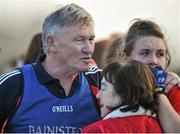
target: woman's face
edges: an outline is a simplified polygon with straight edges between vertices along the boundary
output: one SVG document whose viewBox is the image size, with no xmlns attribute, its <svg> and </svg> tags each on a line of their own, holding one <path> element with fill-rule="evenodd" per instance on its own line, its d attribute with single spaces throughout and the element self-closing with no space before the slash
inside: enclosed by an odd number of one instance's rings
<svg viewBox="0 0 180 134">
<path fill-rule="evenodd" d="M 104 76 L 101 82 L 101 89 L 98 93 L 97 96 L 96 96 L 99 101 L 101 109 L 100 108 L 101 112 L 101 117 L 103 117 L 108 114 L 111 110 L 108 108 L 114 108 L 118 106 L 121 102 L 121 100 L 120 96 L 116 94 L 114 88 L 112 84 L 105 80 Z"/>
<path fill-rule="evenodd" d="M 127 59 L 131 59 L 139 61 L 148 65 L 152 67 L 158 66 L 162 66 L 160 67 L 165 68 L 166 60 L 166 48 L 165 44 L 163 40 L 154 36 L 145 36 L 147 37 L 142 37 L 137 40 L 134 45 L 134 48 L 131 53 L 130 56 L 127 57 Z"/>
</svg>

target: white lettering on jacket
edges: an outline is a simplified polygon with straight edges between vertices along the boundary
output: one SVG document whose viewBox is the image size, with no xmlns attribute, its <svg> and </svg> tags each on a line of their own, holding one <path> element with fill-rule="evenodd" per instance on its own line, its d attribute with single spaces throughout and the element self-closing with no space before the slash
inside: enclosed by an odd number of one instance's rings
<svg viewBox="0 0 180 134">
<path fill-rule="evenodd" d="M 52 112 L 73 112 L 73 106 L 71 105 L 66 105 L 62 106 L 52 106 Z"/>
<path fill-rule="evenodd" d="M 38 126 L 30 125 L 28 126 L 29 130 L 29 133 L 45 133 L 43 134 L 48 133 L 81 133 L 82 129 L 82 128 L 75 127 L 71 126 L 47 126 L 49 125 L 42 126 Z"/>
</svg>

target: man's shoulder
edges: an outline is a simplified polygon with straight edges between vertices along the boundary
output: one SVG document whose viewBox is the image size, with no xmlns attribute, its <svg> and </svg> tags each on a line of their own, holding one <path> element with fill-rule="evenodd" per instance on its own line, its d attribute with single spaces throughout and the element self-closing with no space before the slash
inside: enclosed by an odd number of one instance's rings
<svg viewBox="0 0 180 134">
<path fill-rule="evenodd" d="M 8 83 L 11 81 L 15 82 L 16 81 L 21 78 L 22 74 L 22 72 L 18 69 L 15 70 L 7 73 L 2 74 L 0 77 L 0 85 Z"/>
<path fill-rule="evenodd" d="M 95 86 L 96 87 L 100 88 L 100 84 L 101 72 L 103 71 L 95 66 L 91 66 L 87 72 L 85 72 L 85 74 L 89 81 L 91 85 Z"/>
<path fill-rule="evenodd" d="M 91 66 L 91 68 L 90 66 L 87 72 L 84 73 L 87 75 L 99 74 L 103 71 L 102 70 L 95 66 Z"/>
<path fill-rule="evenodd" d="M 91 81 L 92 79 L 97 82 L 98 81 L 99 81 L 101 77 L 101 72 L 103 71 L 95 66 L 91 66 L 88 70 L 89 71 L 85 72 L 85 74 Z"/>
<path fill-rule="evenodd" d="M 19 69 L 16 69 L 16 70 L 6 73 L 2 74 L 0 77 L 0 108 L 1 106 L 0 114 L 1 112 L 0 119 L 1 117 L 0 126 L 1 128 L 2 123 L 8 118 L 9 118 L 11 113 L 13 113 L 16 109 L 16 105 L 20 96 L 22 95 L 23 88 L 22 73 Z"/>
</svg>

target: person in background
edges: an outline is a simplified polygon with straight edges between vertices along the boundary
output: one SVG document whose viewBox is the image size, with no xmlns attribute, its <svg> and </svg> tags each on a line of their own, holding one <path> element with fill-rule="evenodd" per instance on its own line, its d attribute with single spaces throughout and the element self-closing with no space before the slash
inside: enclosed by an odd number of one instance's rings
<svg viewBox="0 0 180 134">
<path fill-rule="evenodd" d="M 95 42 L 95 49 L 93 55 L 93 57 L 92 57 L 97 65 L 98 67 L 98 68 L 102 69 L 104 65 L 104 55 L 107 47 L 110 43 L 110 40 L 109 39 L 105 39 L 103 40 L 102 40 Z"/>
<path fill-rule="evenodd" d="M 164 69 L 165 69 L 169 66 L 171 59 L 169 49 L 164 36 L 159 26 L 154 22 L 150 20 L 135 19 L 131 25 L 126 35 L 124 43 L 124 48 L 121 50 L 119 50 L 119 59 L 122 60 L 122 59 L 127 60 L 131 59 L 140 61 L 141 62 L 146 64 L 151 67 L 160 67 Z M 167 72 L 167 78 L 165 84 L 165 94 L 160 94 L 158 98 L 159 98 L 159 104 L 160 102 L 158 117 L 164 131 L 167 132 L 180 132 L 180 99 L 180 90 L 178 90 L 180 86 L 180 77 L 177 75 L 171 72 Z"/>
<path fill-rule="evenodd" d="M 155 78 L 152 72 L 148 66 L 140 62 L 132 60 L 129 60 L 124 62 L 113 62 L 109 64 L 104 68 L 102 73 L 101 90 L 98 92 L 97 97 L 100 101 L 101 111 L 101 115 L 103 119 L 87 126 L 83 129 L 82 133 L 161 133 L 162 131 L 159 123 L 157 117 L 156 119 L 158 108 L 158 103 L 156 89 L 155 84 Z"/>
<path fill-rule="evenodd" d="M 123 42 L 124 34 L 117 34 L 119 35 L 115 36 L 112 42 L 113 43 L 110 43 L 107 47 L 105 51 L 104 58 L 105 65 L 114 61 L 117 59 L 117 56 L 119 48 L 121 47 Z"/>
<path fill-rule="evenodd" d="M 92 16 L 83 8 L 75 4 L 69 4 L 62 7 L 45 18 L 42 28 L 42 39 L 44 52 L 45 54 L 38 57 L 35 64 L 28 64 L 12 72 L 1 75 L 0 80 L 0 124 L 1 132 L 34 133 L 80 133 L 83 127 L 100 119 L 100 114 L 98 106 L 96 102 L 96 94 L 100 87 L 100 70 L 94 67 L 88 68 L 92 61 L 92 56 L 94 49 L 94 41 L 95 37 L 94 28 L 94 22 Z"/>
<path fill-rule="evenodd" d="M 119 40 L 121 40 L 123 38 L 123 34 L 121 33 L 112 33 L 109 38 L 101 40 L 95 42 L 95 49 L 93 54 L 93 58 L 99 68 L 101 69 L 107 64 L 107 60 L 109 63 L 109 59 L 110 61 L 115 58 L 113 57 L 116 56 L 116 48 L 118 47 L 119 43 L 118 39 Z"/>
<path fill-rule="evenodd" d="M 15 69 L 20 67 L 23 66 L 25 56 L 23 52 L 22 54 L 16 57 L 11 59 L 6 65 L 2 67 L 2 71 L 0 72 L 4 73 L 7 73 L 11 71 L 15 70 Z"/>
<path fill-rule="evenodd" d="M 42 34 L 40 33 L 38 33 L 34 35 L 30 43 L 25 56 L 24 60 L 24 64 L 27 64 L 34 63 L 38 56 L 42 54 L 43 54 L 43 47 L 42 38 Z"/>
</svg>

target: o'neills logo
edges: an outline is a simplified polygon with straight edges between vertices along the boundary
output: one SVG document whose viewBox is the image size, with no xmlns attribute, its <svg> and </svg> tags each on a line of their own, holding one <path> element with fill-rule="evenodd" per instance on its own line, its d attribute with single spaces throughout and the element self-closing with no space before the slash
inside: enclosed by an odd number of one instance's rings
<svg viewBox="0 0 180 134">
<path fill-rule="evenodd" d="M 71 105 L 66 105 L 62 106 L 52 106 L 52 112 L 73 112 L 73 106 Z"/>
</svg>

